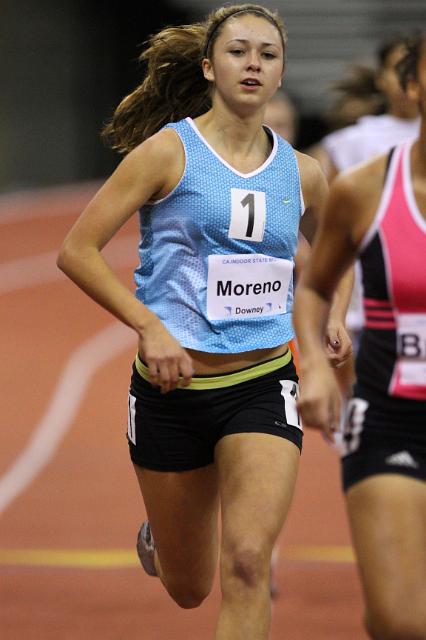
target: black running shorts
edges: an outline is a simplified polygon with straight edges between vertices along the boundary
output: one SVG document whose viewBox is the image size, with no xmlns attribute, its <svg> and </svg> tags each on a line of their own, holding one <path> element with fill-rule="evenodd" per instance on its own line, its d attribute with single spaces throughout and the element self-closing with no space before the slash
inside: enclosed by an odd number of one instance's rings
<svg viewBox="0 0 426 640">
<path fill-rule="evenodd" d="M 343 435 L 342 456 L 342 477 L 343 487 L 346 492 L 354 484 L 370 476 L 378 474 L 399 474 L 426 481 L 426 402 L 380 395 L 369 389 L 356 384 L 354 396 L 348 404 Z"/>
<path fill-rule="evenodd" d="M 291 440 L 301 451 L 303 435 L 296 407 L 298 389 L 298 379 L 290 352 L 283 356 L 236 372 L 213 377 L 201 376 L 193 377 L 190 388 L 178 388 L 163 395 L 147 381 L 147 370 L 144 364 L 137 358 L 134 364 L 129 395 L 128 430 L 127 434 L 131 459 L 135 464 L 152 470 L 171 471 L 185 471 L 205 466 L 213 462 L 216 443 L 223 437 L 230 434 L 255 432 L 269 434 Z"/>
</svg>

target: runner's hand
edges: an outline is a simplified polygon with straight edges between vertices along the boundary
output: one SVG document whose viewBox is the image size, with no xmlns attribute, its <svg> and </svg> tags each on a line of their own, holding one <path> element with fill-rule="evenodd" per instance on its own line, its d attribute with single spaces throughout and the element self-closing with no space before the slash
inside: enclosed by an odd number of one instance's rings
<svg viewBox="0 0 426 640">
<path fill-rule="evenodd" d="M 341 395 L 333 373 L 325 358 L 321 364 L 309 368 L 301 373 L 300 390 L 300 395 L 297 404 L 304 426 L 323 430 L 325 436 L 329 441 L 334 442 L 334 433 L 339 430 L 341 407 Z"/>
<path fill-rule="evenodd" d="M 187 352 L 171 334 L 167 330 L 158 317 L 154 316 L 145 327 L 143 334 L 139 340 L 139 353 L 142 359 L 146 364 L 149 371 L 150 383 L 155 386 L 159 386 L 161 393 L 166 393 L 174 389 L 178 386 L 189 386 L 193 373 L 192 359 Z"/>
<path fill-rule="evenodd" d="M 330 365 L 337 368 L 341 366 L 352 357 L 353 351 L 352 342 L 345 328 L 342 324 L 329 323 L 326 336 L 326 352 Z"/>
</svg>

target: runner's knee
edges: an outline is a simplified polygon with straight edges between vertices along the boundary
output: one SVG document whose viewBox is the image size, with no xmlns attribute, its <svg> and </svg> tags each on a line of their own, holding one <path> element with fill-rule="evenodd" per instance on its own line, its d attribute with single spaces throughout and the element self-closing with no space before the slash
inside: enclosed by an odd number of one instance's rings
<svg viewBox="0 0 426 640">
<path fill-rule="evenodd" d="M 270 559 L 264 551 L 257 545 L 236 546 L 231 552 L 223 552 L 222 563 L 222 580 L 226 582 L 227 579 L 236 580 L 246 586 L 251 588 L 256 587 L 268 577 Z"/>
<path fill-rule="evenodd" d="M 165 585 L 169 594 L 178 605 L 180 607 L 184 609 L 190 609 L 199 607 L 207 596 L 209 595 L 211 589 L 211 585 L 205 584 L 197 584 L 186 581 L 174 581 Z"/>
</svg>

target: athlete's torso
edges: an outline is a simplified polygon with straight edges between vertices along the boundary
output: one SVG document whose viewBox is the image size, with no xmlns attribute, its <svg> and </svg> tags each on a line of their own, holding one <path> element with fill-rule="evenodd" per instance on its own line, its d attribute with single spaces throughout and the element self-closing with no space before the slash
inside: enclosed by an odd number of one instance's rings
<svg viewBox="0 0 426 640">
<path fill-rule="evenodd" d="M 185 170 L 179 183 L 169 195 L 161 200 L 144 206 L 140 212 L 141 234 L 140 254 L 141 263 L 135 273 L 137 288 L 136 294 L 163 322 L 170 332 L 184 347 L 207 353 L 236 353 L 277 347 L 292 338 L 293 258 L 296 248 L 300 217 L 303 209 L 299 175 L 295 154 L 291 146 L 272 132 L 273 144 L 272 152 L 260 167 L 248 174 L 241 174 L 216 153 L 203 137 L 190 118 L 167 126 L 176 130 L 185 151 Z"/>
<path fill-rule="evenodd" d="M 378 155 L 385 154 L 393 147 L 417 136 L 420 128 L 420 119 L 406 119 L 398 118 L 388 114 L 374 116 L 364 116 L 355 124 L 333 132 L 325 137 L 322 143 L 338 172 L 346 170 L 357 164 L 367 161 Z M 355 283 L 346 321 L 348 328 L 352 331 L 359 332 L 364 323 L 364 317 L 362 301 L 362 291 L 360 270 L 358 262 L 355 267 Z"/>
<path fill-rule="evenodd" d="M 384 154 L 394 146 L 417 137 L 420 129 L 420 119 L 402 119 L 386 114 L 375 116 L 363 116 L 356 124 L 333 132 L 324 138 L 322 143 L 330 156 L 336 168 L 339 172 L 371 159 L 376 156 Z"/>
<path fill-rule="evenodd" d="M 426 401 L 426 219 L 419 209 L 413 190 L 410 166 L 411 143 L 407 143 L 396 148 L 391 161 L 380 203 L 374 220 L 362 243 L 360 259 L 363 275 L 365 323 L 357 363 L 357 375 L 358 385 L 370 389 L 383 399 L 390 397 Z"/>
</svg>

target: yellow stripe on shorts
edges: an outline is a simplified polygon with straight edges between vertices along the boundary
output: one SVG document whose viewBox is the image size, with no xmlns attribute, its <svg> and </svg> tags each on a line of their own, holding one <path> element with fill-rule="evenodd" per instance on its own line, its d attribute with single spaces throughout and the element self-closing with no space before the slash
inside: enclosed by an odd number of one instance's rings
<svg viewBox="0 0 426 640">
<path fill-rule="evenodd" d="M 194 376 L 189 386 L 180 387 L 185 390 L 192 390 L 197 391 L 223 388 L 228 387 L 248 381 L 280 369 L 290 363 L 292 355 L 289 348 L 283 355 L 268 361 L 234 372 L 213 376 Z M 136 368 L 140 376 L 145 380 L 149 382 L 149 371 L 147 366 L 141 360 L 138 353 L 135 360 Z"/>
</svg>

